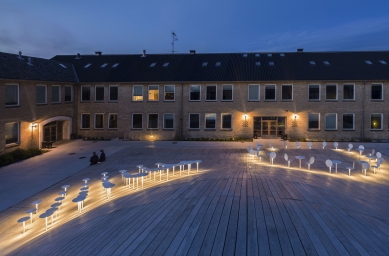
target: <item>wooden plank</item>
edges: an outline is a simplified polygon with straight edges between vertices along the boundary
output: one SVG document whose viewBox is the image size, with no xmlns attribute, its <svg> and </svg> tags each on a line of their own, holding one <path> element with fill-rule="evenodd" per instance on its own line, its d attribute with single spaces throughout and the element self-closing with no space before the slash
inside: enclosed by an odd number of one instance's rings
<svg viewBox="0 0 389 256">
<path fill-rule="evenodd" d="M 257 256 L 259 253 L 258 247 L 259 247 L 257 240 L 258 235 L 257 228 L 257 222 L 255 212 L 255 201 L 254 196 L 253 181 L 254 179 L 250 170 L 247 173 L 247 255 L 252 256 Z"/>
</svg>

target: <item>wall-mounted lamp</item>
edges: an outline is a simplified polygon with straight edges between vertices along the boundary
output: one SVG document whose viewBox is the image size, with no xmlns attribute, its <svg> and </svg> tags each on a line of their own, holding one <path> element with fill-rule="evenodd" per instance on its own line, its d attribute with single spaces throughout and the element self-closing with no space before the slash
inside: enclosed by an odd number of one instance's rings
<svg viewBox="0 0 389 256">
<path fill-rule="evenodd" d="M 31 126 L 32 129 L 36 128 L 38 125 L 37 123 L 32 123 Z"/>
<path fill-rule="evenodd" d="M 295 113 L 293 115 L 294 119 L 297 119 L 298 115 L 299 114 Z"/>
<path fill-rule="evenodd" d="M 244 122 L 243 120 L 242 126 L 244 127 L 248 127 L 248 123 L 247 118 L 248 120 L 248 116 L 245 112 L 243 115 Z"/>
</svg>

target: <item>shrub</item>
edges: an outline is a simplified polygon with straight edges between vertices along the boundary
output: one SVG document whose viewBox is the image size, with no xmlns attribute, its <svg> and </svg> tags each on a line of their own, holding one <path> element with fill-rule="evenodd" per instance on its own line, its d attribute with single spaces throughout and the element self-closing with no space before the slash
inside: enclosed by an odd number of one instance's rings
<svg viewBox="0 0 389 256">
<path fill-rule="evenodd" d="M 19 161 L 27 159 L 33 157 L 37 155 L 40 155 L 48 151 L 44 151 L 37 148 L 25 149 L 21 149 L 19 148 L 15 150 L 1 155 L 0 156 L 0 167 L 2 167 Z"/>
</svg>

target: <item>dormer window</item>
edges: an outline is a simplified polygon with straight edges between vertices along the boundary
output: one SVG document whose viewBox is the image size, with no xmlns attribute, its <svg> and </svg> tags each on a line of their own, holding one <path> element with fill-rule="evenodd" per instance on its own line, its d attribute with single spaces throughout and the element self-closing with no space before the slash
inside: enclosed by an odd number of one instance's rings
<svg viewBox="0 0 389 256">
<path fill-rule="evenodd" d="M 268 52 L 267 57 L 272 57 L 272 55 L 273 54 L 269 53 Z"/>
<path fill-rule="evenodd" d="M 221 65 L 221 62 L 216 62 L 215 66 L 218 67 L 222 66 Z"/>
<path fill-rule="evenodd" d="M 87 64 L 83 67 L 86 68 L 87 68 L 91 66 L 91 63 Z"/>
<path fill-rule="evenodd" d="M 272 61 L 270 61 L 269 64 L 269 66 L 274 66 L 274 62 Z"/>
<path fill-rule="evenodd" d="M 311 66 L 312 64 L 313 66 L 316 65 L 315 61 L 311 61 L 309 62 Z"/>
<path fill-rule="evenodd" d="M 245 53 L 244 52 L 243 57 L 247 57 L 248 55 L 249 54 Z"/>
<path fill-rule="evenodd" d="M 203 62 L 202 65 L 203 67 L 207 67 L 208 63 L 209 62 Z"/>
<path fill-rule="evenodd" d="M 155 63 L 152 63 L 151 62 L 150 67 L 155 67 L 157 63 L 153 62 Z"/>
<path fill-rule="evenodd" d="M 108 64 L 109 63 L 105 63 L 101 65 L 101 68 L 103 68 L 107 66 Z"/>
<path fill-rule="evenodd" d="M 169 62 L 167 62 L 163 64 L 163 67 L 167 67 L 169 64 Z"/>
<path fill-rule="evenodd" d="M 383 60 L 380 60 L 379 62 L 384 65 L 387 65 L 387 62 Z"/>
<path fill-rule="evenodd" d="M 364 61 L 369 65 L 370 65 L 374 64 L 369 60 Z"/>
<path fill-rule="evenodd" d="M 255 62 L 255 63 L 256 66 L 260 66 L 261 64 L 261 62 Z"/>
<path fill-rule="evenodd" d="M 323 61 L 324 64 L 329 66 L 331 64 L 327 61 Z"/>
<path fill-rule="evenodd" d="M 112 67 L 112 68 L 116 68 L 119 64 L 120 63 L 115 63 Z"/>
</svg>

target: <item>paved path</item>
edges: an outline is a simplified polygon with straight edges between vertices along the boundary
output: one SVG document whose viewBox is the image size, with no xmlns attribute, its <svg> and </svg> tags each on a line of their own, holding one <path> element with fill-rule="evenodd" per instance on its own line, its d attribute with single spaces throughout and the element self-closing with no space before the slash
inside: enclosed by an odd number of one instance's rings
<svg viewBox="0 0 389 256">
<path fill-rule="evenodd" d="M 344 167 L 358 159 L 358 152 L 347 153 L 344 149 L 346 144 L 340 144 L 343 149 L 337 151 L 328 147 L 323 151 L 316 142 L 312 150 L 307 149 L 306 143 L 301 143 L 301 149 L 294 149 L 291 142 L 287 150 L 282 149 L 283 142 L 264 140 L 267 149 L 269 142 L 276 148 L 277 156 L 272 167 L 267 159 L 261 164 L 256 160 L 251 160 L 247 152 L 247 147 L 256 143 L 179 142 L 175 145 L 170 142 L 128 142 L 112 141 L 104 147 L 109 157 L 107 162 L 96 166 L 79 165 L 77 170 L 67 171 L 66 165 L 56 167 L 66 172 L 61 181 L 58 176 L 48 180 L 46 188 L 28 196 L 31 188 L 26 189 L 25 199 L 0 212 L 0 246 L 3 254 L 70 255 L 80 254 L 101 255 L 186 255 L 230 254 L 235 255 L 294 255 L 387 255 L 389 251 L 389 180 L 387 163 L 375 175 L 370 171 L 367 176 L 362 175 L 358 163 L 350 178 Z M 203 160 L 198 173 L 193 167 L 190 175 L 177 173 L 166 181 L 166 174 L 160 179 L 146 181 L 144 190 L 134 190 L 123 185 L 118 170 L 123 169 L 136 173 L 138 164 L 152 166 L 159 161 L 169 163 L 196 159 Z M 58 217 L 45 233 L 44 221 L 34 216 L 34 223 L 27 226 L 27 234 L 22 234 L 22 225 L 16 222 L 35 199 L 44 199 L 40 209 L 47 209 L 54 201 L 61 186 L 66 183 L 70 184 L 69 194 Z M 91 177 L 90 194 L 86 202 L 84 211 L 81 215 L 77 215 L 77 206 L 70 200 L 77 195 L 84 177 Z M 316 160 L 308 172 L 304 159 L 300 170 L 296 158 L 291 164 L 291 169 L 285 168 L 284 152 L 293 158 L 298 155 L 315 156 Z M 112 200 L 107 202 L 99 179 L 102 171 L 108 171 L 112 182 L 116 184 L 112 192 Z M 324 162 L 328 158 L 342 161 L 337 173 L 329 174 Z M 382 152 L 389 145 L 361 143 L 369 153 L 373 147 Z M 87 142 L 76 141 L 73 148 L 90 146 Z M 72 148 L 73 143 L 63 146 Z"/>
</svg>

